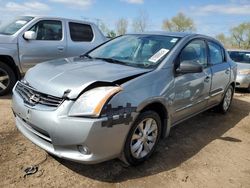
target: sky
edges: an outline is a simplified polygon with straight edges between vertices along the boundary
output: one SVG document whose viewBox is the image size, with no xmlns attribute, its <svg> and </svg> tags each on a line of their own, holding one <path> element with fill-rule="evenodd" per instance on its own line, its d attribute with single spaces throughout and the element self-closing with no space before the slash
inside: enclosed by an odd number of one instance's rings
<svg viewBox="0 0 250 188">
<path fill-rule="evenodd" d="M 109 28 L 114 29 L 117 21 L 120 18 L 126 18 L 130 25 L 140 12 L 146 13 L 149 21 L 148 31 L 162 30 L 162 21 L 165 19 L 170 19 L 180 12 L 193 19 L 196 27 L 196 32 L 213 36 L 220 33 L 224 33 L 228 35 L 231 28 L 243 22 L 250 22 L 250 0 L 171 0 L 72 0 L 74 1 L 66 0 L 29 0 L 25 1 L 21 0 L 0 0 L 0 11 L 1 15 L 0 20 L 4 21 L 18 15 L 42 15 L 57 16 L 76 19 L 83 19 L 94 22 L 100 20 L 106 24 Z M 129 26 L 129 32 L 132 32 L 132 28 Z"/>
</svg>

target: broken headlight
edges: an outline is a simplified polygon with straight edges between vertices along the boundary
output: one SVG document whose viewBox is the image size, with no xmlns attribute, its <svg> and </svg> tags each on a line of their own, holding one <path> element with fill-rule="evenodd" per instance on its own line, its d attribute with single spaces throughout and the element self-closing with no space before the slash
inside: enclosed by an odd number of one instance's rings
<svg viewBox="0 0 250 188">
<path fill-rule="evenodd" d="M 103 107 L 108 99 L 114 95 L 122 90 L 122 88 L 118 86 L 108 86 L 104 87 L 98 87 L 85 92 L 78 98 L 72 106 L 69 112 L 69 116 L 85 116 L 98 117 L 100 114 Z"/>
</svg>

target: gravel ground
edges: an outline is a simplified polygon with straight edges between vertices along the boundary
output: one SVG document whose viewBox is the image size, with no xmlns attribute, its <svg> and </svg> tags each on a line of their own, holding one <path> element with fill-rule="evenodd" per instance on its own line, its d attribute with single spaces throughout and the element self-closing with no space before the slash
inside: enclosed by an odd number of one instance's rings
<svg viewBox="0 0 250 188">
<path fill-rule="evenodd" d="M 246 187 L 250 187 L 250 94 L 244 93 L 236 93 L 230 111 L 225 115 L 219 114 L 210 110 L 190 119 L 175 127 L 171 131 L 170 137 L 161 141 L 154 155 L 145 163 L 137 167 L 128 167 L 118 160 L 114 160 L 95 165 L 83 165 L 59 159 L 46 154 L 43 150 L 37 147 L 21 135 L 15 127 L 11 110 L 11 103 L 10 96 L 0 98 L 0 187 L 103 187 L 175 187 Z M 40 163 L 36 174 L 24 177 L 24 170 L 26 167 Z"/>
</svg>

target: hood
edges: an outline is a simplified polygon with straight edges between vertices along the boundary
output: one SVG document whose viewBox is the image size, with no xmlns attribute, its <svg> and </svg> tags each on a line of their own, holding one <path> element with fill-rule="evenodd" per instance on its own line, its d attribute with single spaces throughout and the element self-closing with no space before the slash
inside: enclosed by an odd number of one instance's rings
<svg viewBox="0 0 250 188">
<path fill-rule="evenodd" d="M 89 60 L 78 58 L 65 58 L 67 59 L 62 59 L 50 61 L 43 63 L 37 65 L 28 71 L 25 76 L 25 81 L 27 81 L 30 86 L 43 93 L 52 95 L 58 97 L 62 97 L 65 91 L 71 90 L 67 97 L 71 98 L 76 98 L 86 87 L 95 82 L 112 82 L 129 77 L 140 74 L 145 73 L 150 71 L 149 69 L 137 68 L 118 64 L 114 64 L 110 63 L 100 60 Z"/>
<path fill-rule="evenodd" d="M 246 69 L 250 69 L 250 63 L 238 63 L 237 61 L 237 68 L 238 72 L 240 70 Z"/>
<path fill-rule="evenodd" d="M 16 41 L 15 42 L 15 37 L 14 37 L 11 35 L 4 35 L 0 34 L 0 44 L 15 43 Z"/>
</svg>

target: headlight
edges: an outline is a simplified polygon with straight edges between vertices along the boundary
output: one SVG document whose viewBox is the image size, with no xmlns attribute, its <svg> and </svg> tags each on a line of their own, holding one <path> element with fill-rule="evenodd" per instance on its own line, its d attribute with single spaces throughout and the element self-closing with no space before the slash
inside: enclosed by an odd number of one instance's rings
<svg viewBox="0 0 250 188">
<path fill-rule="evenodd" d="M 115 94 L 121 91 L 122 89 L 121 87 L 117 86 L 109 86 L 105 87 L 98 87 L 90 90 L 82 94 L 75 102 L 72 106 L 69 112 L 69 116 L 87 116 L 98 117 L 100 114 L 103 107 L 107 100 Z"/>
<path fill-rule="evenodd" d="M 250 74 L 250 70 L 245 69 L 243 70 L 239 70 L 238 73 L 242 75 L 245 75 Z"/>
</svg>

